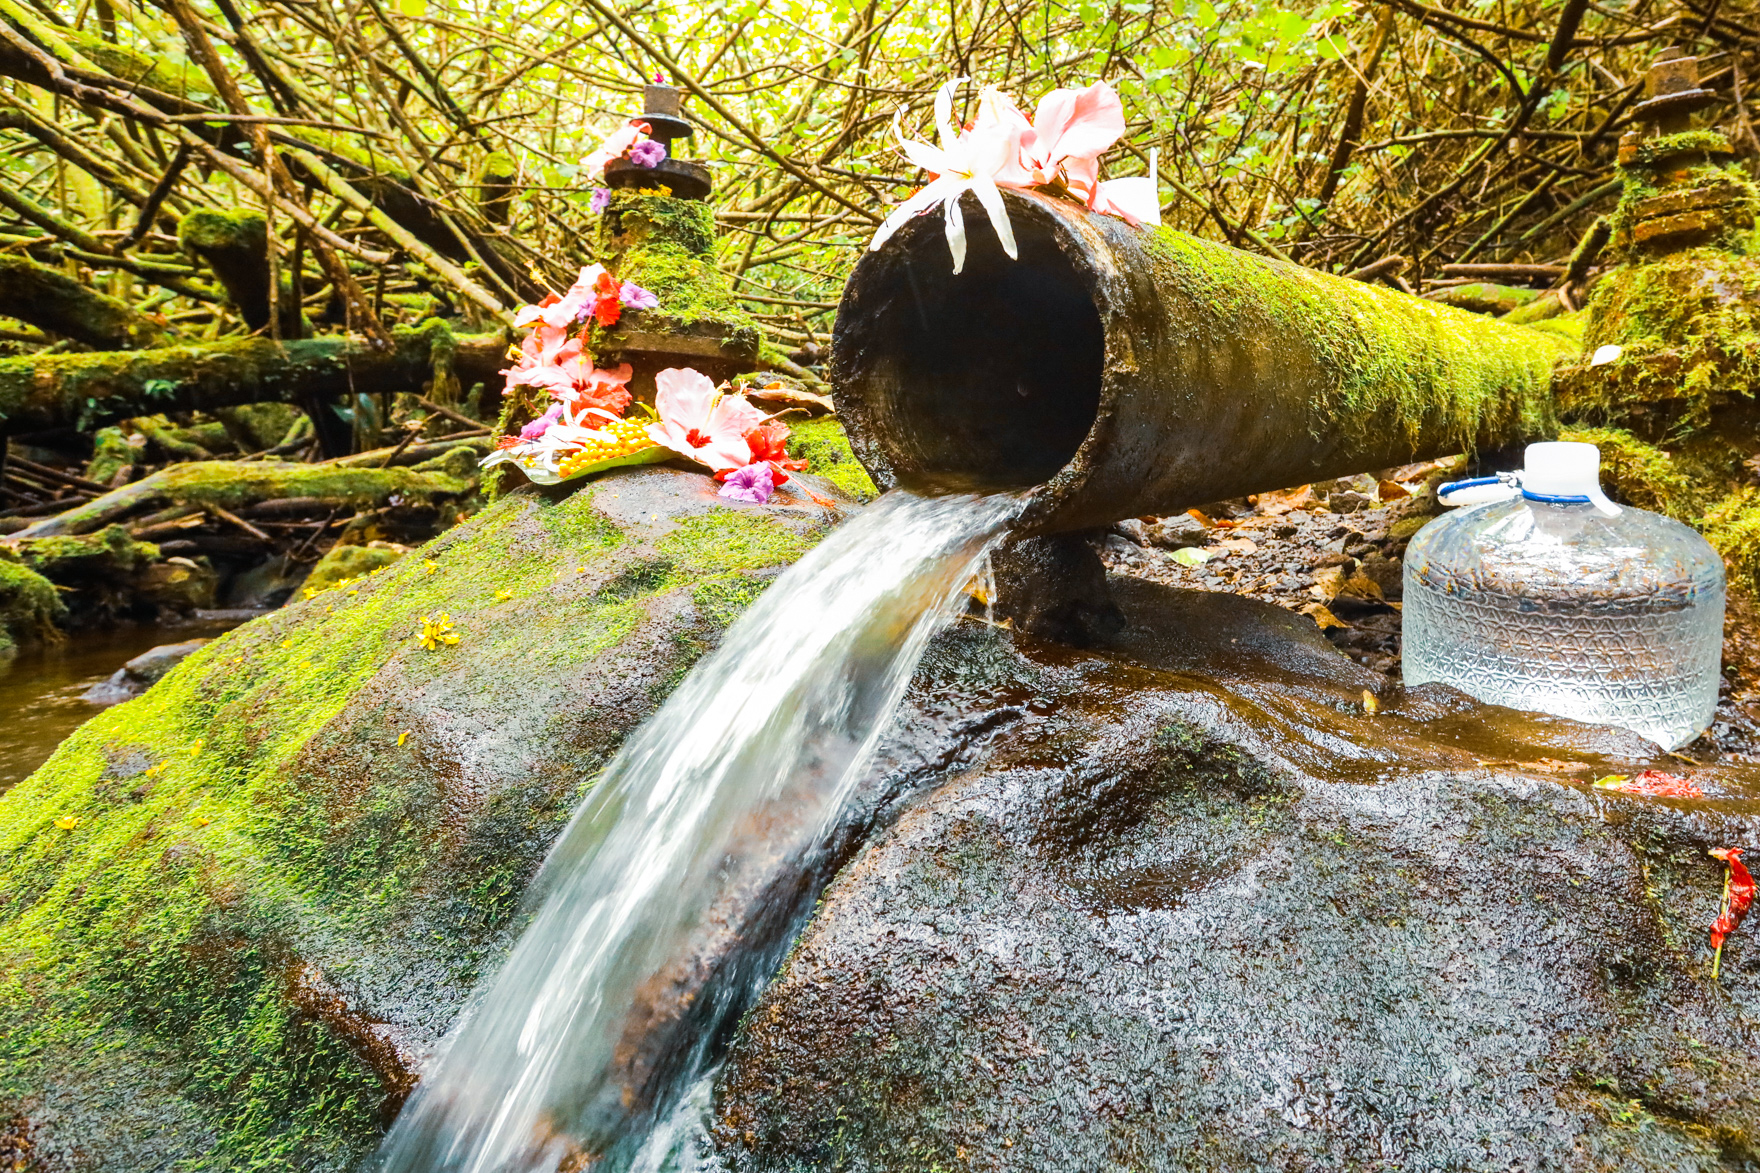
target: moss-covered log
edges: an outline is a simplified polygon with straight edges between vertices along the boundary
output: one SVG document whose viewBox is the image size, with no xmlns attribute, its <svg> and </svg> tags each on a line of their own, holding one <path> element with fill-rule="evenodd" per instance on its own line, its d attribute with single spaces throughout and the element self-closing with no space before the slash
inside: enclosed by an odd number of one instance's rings
<svg viewBox="0 0 1760 1173">
<path fill-rule="evenodd" d="M 397 331 L 397 347 L 388 352 L 374 350 L 359 339 L 333 336 L 277 343 L 265 338 L 239 339 L 121 353 L 29 356 L 0 360 L 0 422 L 13 432 L 74 426 L 89 427 L 153 412 L 200 410 L 257 402 L 299 402 L 360 392 L 418 391 L 433 378 L 434 349 L 444 341 L 439 332 L 427 328 Z M 451 368 L 463 383 L 494 382 L 505 363 L 506 340 L 499 334 L 458 337 Z"/>
<path fill-rule="evenodd" d="M 228 212 L 212 209 L 197 209 L 179 222 L 178 238 L 183 248 L 206 262 L 227 292 L 229 299 L 249 328 L 259 330 L 268 324 L 271 313 L 271 276 L 268 254 L 266 218 L 259 212 L 245 210 Z M 281 337 L 296 338 L 300 333 L 300 309 L 285 283 L 279 300 Z"/>
<path fill-rule="evenodd" d="M 139 312 L 125 302 L 93 290 L 63 272 L 14 254 L 0 256 L 0 314 L 97 348 L 109 350 L 132 350 L 162 342 L 168 332 L 162 322 Z"/>
<path fill-rule="evenodd" d="M 470 490 L 471 482 L 440 473 L 420 472 L 405 467 L 371 468 L 259 461 L 245 462 L 212 461 L 174 465 L 27 528 L 6 541 L 15 544 L 53 535 L 85 533 L 146 508 L 170 504 L 213 506 L 231 510 L 270 499 L 314 498 L 362 507 L 381 505 L 395 494 L 407 500 L 458 496 Z"/>
<path fill-rule="evenodd" d="M 938 218 L 920 217 L 858 262 L 839 308 L 833 357 L 835 399 L 856 450 L 878 482 L 1037 487 L 1020 524 L 1051 533 L 1468 450 L 1544 438 L 1555 428 L 1549 382 L 1553 364 L 1578 348 L 1558 334 L 1512 326 L 1401 293 L 1260 257 L 1169 229 L 1139 229 L 1053 196 L 1005 193 L 1020 256 L 1006 256 L 974 198 L 967 208 L 969 250 L 963 272 L 954 274 Z"/>
</svg>

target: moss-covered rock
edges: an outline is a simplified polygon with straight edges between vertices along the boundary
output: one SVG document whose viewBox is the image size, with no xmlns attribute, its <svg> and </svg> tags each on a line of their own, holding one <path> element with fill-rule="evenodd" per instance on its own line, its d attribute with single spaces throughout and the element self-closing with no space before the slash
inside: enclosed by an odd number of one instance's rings
<svg viewBox="0 0 1760 1173">
<path fill-rule="evenodd" d="M 61 593 L 72 626 L 90 626 L 136 611 L 146 571 L 160 557 L 157 545 L 134 540 L 125 526 L 111 525 L 93 534 L 25 539 L 14 542 L 10 551 L 23 565 L 52 582 Z M 142 616 L 151 617 L 150 605 Z"/>
<path fill-rule="evenodd" d="M 1576 419 L 1618 423 L 1633 413 L 1653 416 L 1650 429 L 1706 427 L 1714 409 L 1742 399 L 1751 399 L 1760 388 L 1760 233 L 1753 233 L 1740 250 L 1700 247 L 1615 267 L 1594 288 L 1583 338 L 1586 356 L 1606 346 L 1619 347 L 1617 358 L 1592 365 L 1587 360 L 1560 369 L 1556 382 L 1561 413 Z"/>
<path fill-rule="evenodd" d="M 0 655 L 12 651 L 18 643 L 57 636 L 57 623 L 67 614 L 53 583 L 9 555 L 0 553 Z"/>
<path fill-rule="evenodd" d="M 650 191 L 616 189 L 601 219 L 601 251 L 620 280 L 632 281 L 657 295 L 656 309 L 630 312 L 611 332 L 594 327 L 596 354 L 602 348 L 617 350 L 617 337 L 630 331 L 683 333 L 718 340 L 722 348 L 756 360 L 762 335 L 756 320 L 744 309 L 716 265 L 716 236 L 713 207 L 705 202 L 680 199 Z"/>
<path fill-rule="evenodd" d="M 824 416 L 790 423 L 791 433 L 787 446 L 788 453 L 793 458 L 807 461 L 807 471 L 828 480 L 840 490 L 859 501 L 869 501 L 879 493 L 871 478 L 855 456 L 843 427 L 835 417 Z"/>
<path fill-rule="evenodd" d="M 394 563 L 405 554 L 403 550 L 386 543 L 367 545 L 352 544 L 335 546 L 314 565 L 304 584 L 304 591 L 309 596 L 374 573 Z"/>
<path fill-rule="evenodd" d="M 766 507 L 730 506 L 707 477 L 660 467 L 616 473 L 569 496 L 514 493 L 422 549 L 347 588 L 295 602 L 204 647 L 140 698 L 96 716 L 0 804 L 0 1117 L 24 1120 L 40 1158 L 76 1168 L 346 1168 L 376 1142 L 384 1112 L 408 1093 L 418 1061 L 442 1036 L 480 975 L 495 965 L 517 932 L 519 896 L 554 835 L 627 733 L 662 699 L 776 568 L 803 553 L 836 513 L 785 492 Z M 444 620 L 459 642 L 423 647 L 421 632 Z"/>
</svg>

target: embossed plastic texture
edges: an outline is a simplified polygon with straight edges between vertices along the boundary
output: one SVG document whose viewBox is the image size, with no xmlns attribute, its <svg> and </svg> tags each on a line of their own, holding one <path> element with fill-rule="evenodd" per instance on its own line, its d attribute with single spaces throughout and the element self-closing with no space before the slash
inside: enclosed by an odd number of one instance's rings
<svg viewBox="0 0 1760 1173">
<path fill-rule="evenodd" d="M 1406 685 L 1442 681 L 1485 702 L 1630 729 L 1671 750 L 1692 740 L 1711 723 L 1717 696 L 1724 606 L 1724 571 L 1719 555 L 1691 528 L 1651 512 L 1607 505 L 1591 472 L 1587 484 L 1569 485 L 1531 475 L 1523 480 L 1523 497 L 1461 509 L 1430 523 L 1414 537 L 1407 550 L 1404 573 L 1403 670 Z"/>
</svg>

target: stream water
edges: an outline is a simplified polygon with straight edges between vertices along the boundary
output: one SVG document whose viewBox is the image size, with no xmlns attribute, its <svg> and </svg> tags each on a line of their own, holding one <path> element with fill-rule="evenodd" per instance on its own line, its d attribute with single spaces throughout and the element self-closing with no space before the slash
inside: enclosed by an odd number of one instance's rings
<svg viewBox="0 0 1760 1173">
<path fill-rule="evenodd" d="M 60 642 L 36 644 L 0 659 L 0 718 L 6 722 L 6 732 L 0 739 L 0 794 L 31 775 L 78 726 L 103 708 L 84 699 L 84 692 L 122 667 L 129 659 L 160 645 L 216 636 L 239 624 L 239 616 L 170 626 L 122 626 L 106 631 L 82 632 Z"/>
<path fill-rule="evenodd" d="M 1020 506 L 1013 496 L 922 497 L 894 490 L 838 529 L 774 582 L 647 723 L 633 733 L 553 848 L 534 887 L 536 913 L 499 974 L 480 992 L 400 1115 L 382 1149 L 385 1173 L 553 1173 L 560 1166 L 629 1169 L 649 1130 L 705 1072 L 719 1042 L 773 971 L 817 895 L 815 861 L 932 634 L 956 613 L 967 582 Z"/>
</svg>

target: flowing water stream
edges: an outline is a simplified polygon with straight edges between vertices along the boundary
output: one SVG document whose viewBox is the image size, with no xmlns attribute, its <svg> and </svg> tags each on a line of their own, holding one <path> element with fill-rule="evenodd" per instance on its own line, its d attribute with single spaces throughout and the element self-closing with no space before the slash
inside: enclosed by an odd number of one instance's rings
<svg viewBox="0 0 1760 1173">
<path fill-rule="evenodd" d="M 652 1124 L 705 1072 L 717 1046 L 773 971 L 818 893 L 831 825 L 855 786 L 931 635 L 957 612 L 967 582 L 1021 505 L 1015 496 L 920 496 L 894 490 L 847 522 L 774 582 L 648 722 L 633 733 L 553 848 L 534 886 L 535 915 L 498 975 L 479 994 L 399 1117 L 382 1151 L 385 1173 L 549 1173 L 599 1158 L 595 1170 L 628 1168 Z"/>
</svg>

